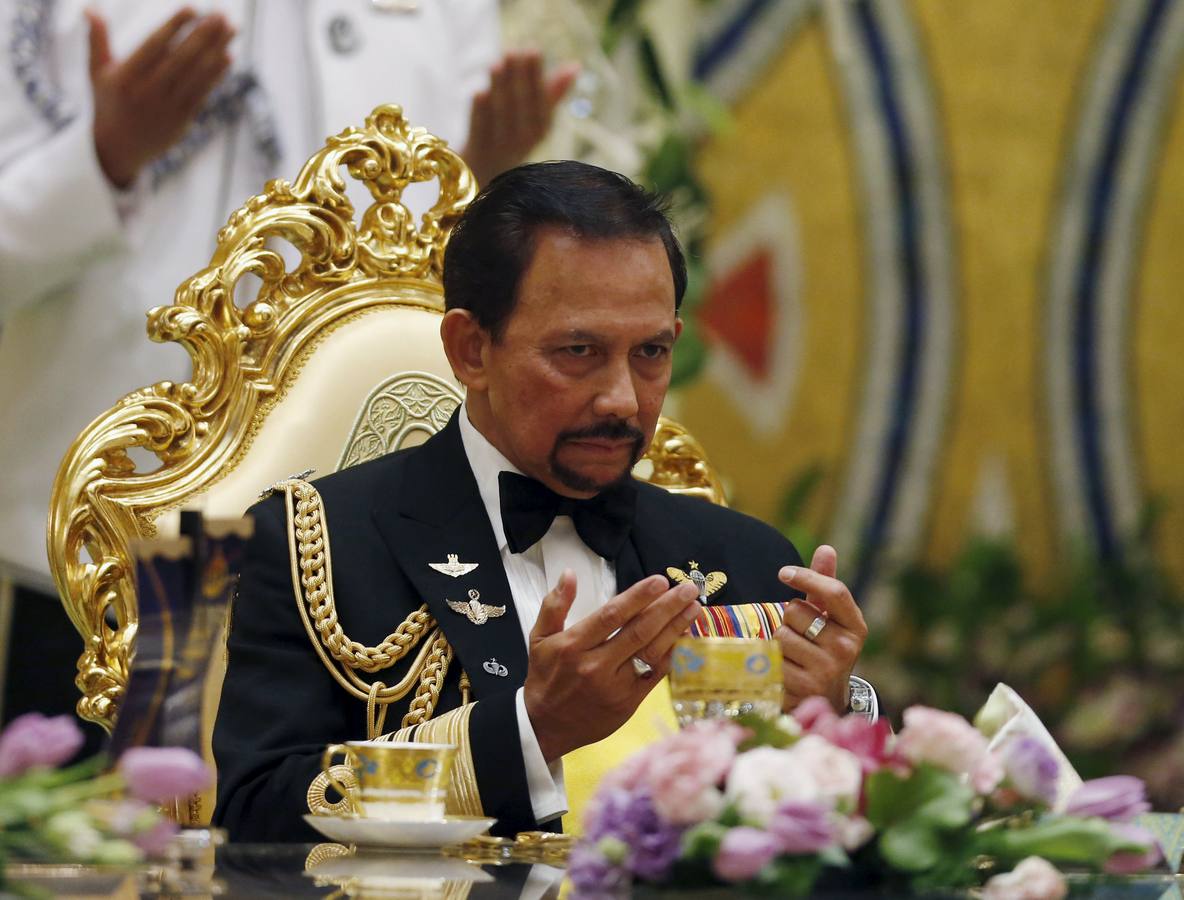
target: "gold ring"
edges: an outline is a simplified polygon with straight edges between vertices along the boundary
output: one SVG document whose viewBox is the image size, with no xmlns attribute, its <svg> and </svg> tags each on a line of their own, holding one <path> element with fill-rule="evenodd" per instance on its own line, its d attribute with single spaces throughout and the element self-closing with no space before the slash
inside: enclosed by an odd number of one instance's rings
<svg viewBox="0 0 1184 900">
<path fill-rule="evenodd" d="M 827 619 L 822 616 L 817 616 L 803 634 L 804 637 L 812 642 L 815 641 L 827 625 Z"/>
</svg>

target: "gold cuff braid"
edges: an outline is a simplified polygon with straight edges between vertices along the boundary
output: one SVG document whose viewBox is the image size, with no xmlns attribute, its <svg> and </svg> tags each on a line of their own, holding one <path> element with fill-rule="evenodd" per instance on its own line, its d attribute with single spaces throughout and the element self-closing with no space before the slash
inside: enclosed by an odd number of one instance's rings
<svg viewBox="0 0 1184 900">
<path fill-rule="evenodd" d="M 447 803 L 448 814 L 478 816 L 483 815 L 483 811 L 469 738 L 469 718 L 476 703 L 469 703 L 436 718 L 418 725 L 403 728 L 382 736 L 379 740 L 412 741 L 453 744 L 457 747 Z"/>
</svg>

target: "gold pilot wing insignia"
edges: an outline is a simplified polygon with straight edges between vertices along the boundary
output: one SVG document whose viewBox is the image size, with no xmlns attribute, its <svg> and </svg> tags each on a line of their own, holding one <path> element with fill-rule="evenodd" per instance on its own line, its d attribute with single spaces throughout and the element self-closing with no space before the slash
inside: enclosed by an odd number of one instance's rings
<svg viewBox="0 0 1184 900">
<path fill-rule="evenodd" d="M 441 573 L 456 578 L 468 574 L 477 569 L 479 564 L 475 563 L 465 563 L 459 562 L 458 554 L 450 553 L 447 556 L 447 561 L 442 563 L 429 563 L 430 568 Z"/>
<path fill-rule="evenodd" d="M 468 592 L 469 602 L 454 601 L 446 598 L 445 601 L 449 608 L 458 614 L 465 615 L 472 624 L 477 625 L 485 624 L 489 619 L 502 616 L 506 610 L 505 606 L 495 606 L 480 602 L 480 593 L 474 589 Z"/>
<path fill-rule="evenodd" d="M 717 592 L 727 583 L 727 575 L 722 571 L 716 571 L 704 574 L 696 561 L 690 560 L 688 564 L 690 571 L 686 572 L 676 567 L 667 567 L 666 573 L 670 579 L 680 584 L 688 582 L 695 584 L 698 589 L 700 603 L 706 605 L 707 597 Z"/>
</svg>

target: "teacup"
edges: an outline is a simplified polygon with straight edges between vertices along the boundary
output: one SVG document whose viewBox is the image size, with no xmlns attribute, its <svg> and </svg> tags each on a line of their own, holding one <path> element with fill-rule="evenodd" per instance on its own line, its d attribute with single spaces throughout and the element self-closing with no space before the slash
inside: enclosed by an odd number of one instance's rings
<svg viewBox="0 0 1184 900">
<path fill-rule="evenodd" d="M 732 718 L 749 712 L 773 718 L 782 712 L 782 658 L 779 645 L 774 641 L 728 637 L 682 637 L 675 643 L 669 679 L 672 702 L 680 727 L 701 718 Z"/>
<path fill-rule="evenodd" d="M 352 741 L 328 746 L 322 756 L 322 768 L 328 781 L 342 796 L 353 816 L 387 820 L 410 821 L 437 820 L 443 818 L 456 746 L 448 744 L 376 741 Z M 334 756 L 343 755 L 356 780 L 356 784 L 340 781 L 332 773 Z"/>
</svg>

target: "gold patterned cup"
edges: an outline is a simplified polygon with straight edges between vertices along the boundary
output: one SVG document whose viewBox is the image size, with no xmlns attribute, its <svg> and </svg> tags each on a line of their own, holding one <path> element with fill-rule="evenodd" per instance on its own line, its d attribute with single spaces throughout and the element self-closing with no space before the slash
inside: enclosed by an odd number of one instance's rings
<svg viewBox="0 0 1184 900">
<path fill-rule="evenodd" d="M 386 820 L 411 821 L 437 820 L 443 818 L 456 748 L 452 745 L 411 742 L 353 741 L 327 746 L 322 758 L 322 769 L 331 786 L 339 792 L 347 803 L 353 816 Z M 333 774 L 333 758 L 341 754 L 356 778 L 356 784 L 342 783 Z"/>
<path fill-rule="evenodd" d="M 702 718 L 734 718 L 742 714 L 754 713 L 771 718 L 780 715 L 782 708 L 782 659 L 779 646 L 775 641 L 726 637 L 682 637 L 674 645 L 669 683 L 675 715 L 681 727 Z"/>
</svg>

